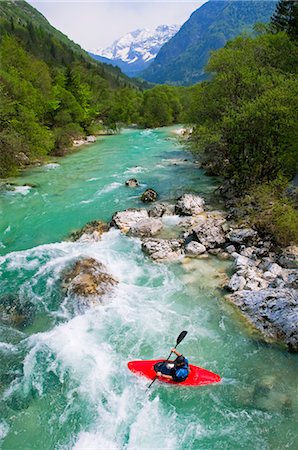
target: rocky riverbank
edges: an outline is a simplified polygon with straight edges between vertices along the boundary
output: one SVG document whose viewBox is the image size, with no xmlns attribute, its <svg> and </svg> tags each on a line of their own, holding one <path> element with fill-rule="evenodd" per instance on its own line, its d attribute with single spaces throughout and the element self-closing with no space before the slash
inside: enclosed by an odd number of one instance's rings
<svg viewBox="0 0 298 450">
<path fill-rule="evenodd" d="M 192 194 L 185 194 L 177 200 L 175 204 L 156 203 L 150 208 L 131 209 L 117 212 L 113 215 L 110 225 L 118 229 L 129 236 L 138 237 L 142 242 L 142 250 L 156 262 L 180 261 L 184 258 L 207 258 L 211 255 L 233 261 L 233 273 L 230 279 L 227 277 L 223 287 L 226 291 L 226 299 L 237 307 L 253 327 L 257 329 L 267 341 L 274 341 L 284 344 L 292 351 L 298 351 L 298 247 L 291 247 L 276 250 L 268 239 L 262 239 L 255 230 L 244 226 L 240 227 L 228 219 L 226 212 L 208 210 L 202 197 Z M 107 229 L 95 221 L 94 226 L 90 225 L 84 229 L 80 239 L 97 239 Z M 164 237 L 171 234 L 170 238 Z"/>
</svg>

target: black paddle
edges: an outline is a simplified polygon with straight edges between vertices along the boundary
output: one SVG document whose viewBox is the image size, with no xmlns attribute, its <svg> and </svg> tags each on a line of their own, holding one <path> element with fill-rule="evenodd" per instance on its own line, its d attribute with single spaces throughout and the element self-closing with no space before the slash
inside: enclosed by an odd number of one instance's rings
<svg viewBox="0 0 298 450">
<path fill-rule="evenodd" d="M 187 333 L 187 331 L 182 331 L 179 335 L 176 341 L 176 344 L 174 348 L 176 349 L 176 348 L 179 344 L 185 337 Z M 150 384 L 147 389 L 149 389 L 151 387 L 158 377 L 156 376 Z M 164 362 L 167 362 L 170 358 L 173 352 L 171 351 L 168 357 Z"/>
</svg>

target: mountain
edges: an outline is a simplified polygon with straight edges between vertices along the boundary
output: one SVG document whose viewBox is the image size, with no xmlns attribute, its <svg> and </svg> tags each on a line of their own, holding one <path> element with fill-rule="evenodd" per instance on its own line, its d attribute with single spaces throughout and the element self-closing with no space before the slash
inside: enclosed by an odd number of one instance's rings
<svg viewBox="0 0 298 450">
<path fill-rule="evenodd" d="M 268 22 L 276 6 L 277 1 L 263 1 L 249 0 L 245 1 L 229 0 L 210 0 L 195 11 L 179 30 L 161 49 L 152 63 L 141 75 L 145 80 L 156 83 L 178 85 L 190 85 L 207 78 L 203 68 L 209 59 L 210 51 L 223 47 L 227 41 L 246 31 L 251 31 L 253 26 L 257 22 Z"/>
<path fill-rule="evenodd" d="M 94 58 L 102 62 L 111 64 L 120 67 L 123 72 L 130 76 L 136 76 L 147 67 L 153 61 L 161 47 L 179 31 L 179 25 L 159 25 L 155 30 L 143 29 L 139 29 L 129 33 L 117 40 L 109 47 L 105 49 L 98 49 L 90 51 L 90 55 Z"/>
</svg>

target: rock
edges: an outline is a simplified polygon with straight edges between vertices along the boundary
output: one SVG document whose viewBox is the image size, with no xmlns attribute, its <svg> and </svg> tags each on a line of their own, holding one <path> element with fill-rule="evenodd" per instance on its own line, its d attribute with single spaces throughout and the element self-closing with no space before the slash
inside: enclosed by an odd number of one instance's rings
<svg viewBox="0 0 298 450">
<path fill-rule="evenodd" d="M 182 257 L 183 253 L 182 249 L 183 241 L 176 239 L 171 240 L 161 239 L 152 239 L 148 238 L 143 241 L 142 246 L 142 250 L 151 257 L 154 261 L 167 261 L 176 260 Z"/>
<path fill-rule="evenodd" d="M 146 219 L 150 218 L 149 217 L 147 210 L 143 209 L 128 209 L 128 210 L 117 212 L 113 215 L 111 223 L 111 226 L 118 228 L 123 232 L 127 233 L 130 229 L 130 228 L 134 226 L 140 221 Z"/>
<path fill-rule="evenodd" d="M 282 276 L 283 270 L 278 264 L 274 263 L 273 263 L 269 265 L 268 270 L 269 271 L 276 277 L 281 276 Z"/>
<path fill-rule="evenodd" d="M 101 238 L 102 234 L 108 231 L 109 229 L 109 225 L 102 221 L 98 220 L 87 223 L 81 230 L 76 231 L 71 234 L 70 239 L 74 241 L 80 240 L 81 241 L 99 241 Z"/>
<path fill-rule="evenodd" d="M 251 291 L 243 290 L 227 296 L 227 299 L 237 306 L 252 325 L 260 331 L 262 335 L 269 339 L 285 343 L 291 351 L 298 351 L 298 291 L 293 289 L 275 289 L 270 288 L 257 291 Z"/>
<path fill-rule="evenodd" d="M 157 218 L 150 218 L 150 217 L 138 221 L 138 222 L 131 226 L 129 231 L 129 235 L 134 236 L 140 237 L 144 237 L 155 236 L 163 228 L 163 224 L 161 220 Z"/>
<path fill-rule="evenodd" d="M 234 245 L 229 245 L 226 247 L 226 251 L 231 255 L 236 252 L 236 249 Z"/>
<path fill-rule="evenodd" d="M 298 269 L 298 247 L 296 246 L 290 246 L 292 247 L 288 247 L 283 251 L 278 260 L 278 262 L 283 268 L 292 269 Z"/>
<path fill-rule="evenodd" d="M 254 261 L 247 257 L 242 255 L 236 254 L 235 253 L 231 255 L 234 257 L 235 257 L 235 262 L 234 262 L 236 269 L 244 269 L 250 266 L 252 266 L 254 265 Z M 234 256 L 237 255 L 236 257 Z"/>
<path fill-rule="evenodd" d="M 146 202 L 152 202 L 156 201 L 158 195 L 156 191 L 153 189 L 149 188 L 143 193 L 141 197 L 141 201 Z"/>
<path fill-rule="evenodd" d="M 161 217 L 165 215 L 173 215 L 174 213 L 174 207 L 175 206 L 162 203 L 158 203 L 148 210 L 149 217 L 157 217 L 157 218 Z"/>
<path fill-rule="evenodd" d="M 241 255 L 249 258 L 254 259 L 256 258 L 256 251 L 257 251 L 256 247 L 245 247 L 240 251 Z"/>
<path fill-rule="evenodd" d="M 255 242 L 257 237 L 257 232 L 254 230 L 249 228 L 245 228 L 243 229 L 235 229 L 231 231 L 227 234 L 227 237 L 231 243 L 241 244 L 249 242 Z"/>
<path fill-rule="evenodd" d="M 130 179 L 125 182 L 125 184 L 126 186 L 131 187 L 138 187 L 139 185 L 139 183 L 137 179 L 133 178 Z"/>
<path fill-rule="evenodd" d="M 30 160 L 28 156 L 23 152 L 19 152 L 18 154 L 17 152 L 16 158 L 18 162 L 22 165 L 28 165 L 30 164 Z"/>
<path fill-rule="evenodd" d="M 92 135 L 88 135 L 90 136 L 87 136 L 86 141 L 88 143 L 95 143 L 96 141 L 96 137 Z"/>
<path fill-rule="evenodd" d="M 214 248 L 222 246 L 225 242 L 225 235 L 222 229 L 222 224 L 226 221 L 222 214 L 215 212 L 212 213 L 205 213 L 200 215 L 196 217 L 195 224 L 192 229 L 192 233 L 195 237 L 195 241 L 196 240 L 202 244 L 208 249 Z"/>
<path fill-rule="evenodd" d="M 246 281 L 244 277 L 237 274 L 234 274 L 231 278 L 228 285 L 228 289 L 229 289 L 232 291 L 236 291 L 243 290 L 246 284 Z"/>
<path fill-rule="evenodd" d="M 112 275 L 108 274 L 104 265 L 93 258 L 85 258 L 75 262 L 74 266 L 63 274 L 63 285 L 68 294 L 73 294 L 84 297 L 94 297 L 89 304 L 100 302 L 100 297 L 110 292 L 111 290 L 118 282 Z"/>
<path fill-rule="evenodd" d="M 199 214 L 204 211 L 204 206 L 205 202 L 204 199 L 197 195 L 191 194 L 185 194 L 179 198 L 176 204 L 175 209 L 176 214 L 190 216 Z"/>
<path fill-rule="evenodd" d="M 9 294 L 5 294 L 0 296 L 0 323 L 8 324 L 9 326 L 13 326 L 19 328 L 23 328 L 27 326 L 32 324 L 36 313 L 36 308 L 33 304 L 26 300 L 25 301 L 17 295 Z"/>
<path fill-rule="evenodd" d="M 193 256 L 201 255 L 202 254 L 206 252 L 206 247 L 198 242 L 194 241 L 190 241 L 185 247 L 185 251 L 186 255 Z"/>
</svg>

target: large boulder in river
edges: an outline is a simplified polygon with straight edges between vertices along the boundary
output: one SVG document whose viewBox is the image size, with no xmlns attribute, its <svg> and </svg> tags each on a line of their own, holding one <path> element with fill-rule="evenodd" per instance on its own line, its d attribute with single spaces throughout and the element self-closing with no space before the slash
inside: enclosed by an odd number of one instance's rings
<svg viewBox="0 0 298 450">
<path fill-rule="evenodd" d="M 113 215 L 111 223 L 111 226 L 118 228 L 123 232 L 127 233 L 130 229 L 130 228 L 135 226 L 138 222 L 149 218 L 149 216 L 147 210 L 143 209 L 128 209 L 124 211 L 117 212 Z"/>
<path fill-rule="evenodd" d="M 138 222 L 131 226 L 129 231 L 129 235 L 137 237 L 149 237 L 157 235 L 161 230 L 163 228 L 163 224 L 161 220 L 157 218 L 150 218 L 150 217 L 138 221 Z"/>
<path fill-rule="evenodd" d="M 153 202 L 157 200 L 158 195 L 156 191 L 154 189 L 150 188 L 143 193 L 141 197 L 141 201 L 145 202 L 146 203 Z"/>
<path fill-rule="evenodd" d="M 148 238 L 143 240 L 142 246 L 142 250 L 147 254 L 154 260 L 159 262 L 164 261 L 170 261 L 180 259 L 183 255 L 183 241 L 178 239 L 167 240 L 165 239 L 152 239 Z"/>
<path fill-rule="evenodd" d="M 191 194 L 184 194 L 184 195 L 180 197 L 177 201 L 175 208 L 175 210 L 176 214 L 181 215 L 190 216 L 199 214 L 204 211 L 204 206 L 205 202 L 204 199 L 197 195 Z"/>
<path fill-rule="evenodd" d="M 63 276 L 63 284 L 68 294 L 74 294 L 81 297 L 91 297 L 90 302 L 91 304 L 100 302 L 102 296 L 110 292 L 112 289 L 118 282 L 112 275 L 108 274 L 105 266 L 101 263 L 93 258 L 84 258 L 75 262 L 74 266 L 65 272 Z"/>
<path fill-rule="evenodd" d="M 187 256 L 198 256 L 206 252 L 206 247 L 202 244 L 196 241 L 190 241 L 185 247 L 185 252 Z"/>
<path fill-rule="evenodd" d="M 291 351 L 298 351 L 298 291 L 294 289 L 275 289 L 270 288 L 262 290 L 254 291 L 243 290 L 227 296 L 227 299 L 237 306 L 251 324 L 261 332 L 263 336 L 269 339 L 285 343 Z"/>
<path fill-rule="evenodd" d="M 78 241 L 76 240 L 85 241 L 99 241 L 101 238 L 102 234 L 108 231 L 109 230 L 109 226 L 108 224 L 104 222 L 99 220 L 95 220 L 86 224 L 81 230 L 76 231 L 71 234 L 71 240 Z"/>
</svg>

